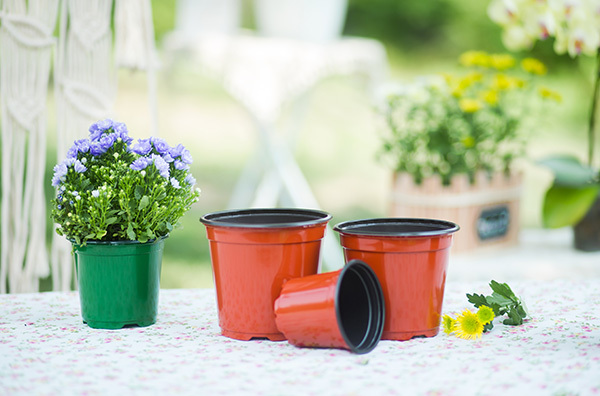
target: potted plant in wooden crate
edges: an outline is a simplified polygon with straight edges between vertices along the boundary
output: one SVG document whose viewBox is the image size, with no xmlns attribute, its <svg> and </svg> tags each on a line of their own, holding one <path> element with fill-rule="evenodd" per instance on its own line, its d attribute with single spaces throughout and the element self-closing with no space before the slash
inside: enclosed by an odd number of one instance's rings
<svg viewBox="0 0 600 396">
<path fill-rule="evenodd" d="M 516 243 L 518 232 L 521 176 L 514 168 L 514 161 L 524 154 L 526 135 L 518 128 L 537 97 L 559 99 L 557 94 L 545 88 L 536 89 L 533 80 L 546 72 L 546 67 L 536 59 L 527 58 L 519 62 L 508 54 L 490 54 L 479 51 L 471 51 L 461 55 L 459 62 L 469 70 L 459 76 L 447 75 L 425 78 L 400 88 L 387 95 L 381 113 L 385 124 L 381 157 L 394 169 L 394 176 L 390 210 L 392 216 L 437 218 L 453 221 L 461 226 L 461 230 L 456 236 L 453 250 L 462 251 L 484 246 Z"/>
<path fill-rule="evenodd" d="M 67 154 L 67 158 L 55 167 L 52 182 L 58 193 L 53 201 L 52 217 L 57 224 L 57 233 L 72 241 L 83 319 L 90 327 L 115 329 L 130 325 L 146 326 L 155 323 L 157 314 L 160 273 L 164 240 L 177 224 L 181 217 L 199 197 L 199 190 L 194 188 L 195 180 L 188 169 L 192 161 L 190 152 L 181 145 L 172 148 L 161 138 L 142 139 L 133 145 L 125 124 L 106 119 L 91 125 L 89 138 L 76 141 Z"/>
</svg>

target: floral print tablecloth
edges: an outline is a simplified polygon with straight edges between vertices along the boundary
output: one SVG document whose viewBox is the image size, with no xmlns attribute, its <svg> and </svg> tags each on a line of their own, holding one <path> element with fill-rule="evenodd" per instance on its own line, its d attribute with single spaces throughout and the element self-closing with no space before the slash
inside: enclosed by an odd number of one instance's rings
<svg viewBox="0 0 600 396">
<path fill-rule="evenodd" d="M 356 355 L 344 350 L 295 348 L 286 342 L 254 341 L 245 342 L 225 338 L 219 334 L 214 289 L 161 290 L 158 322 L 151 327 L 114 330 L 93 330 L 81 322 L 77 292 L 0 295 L 0 395 L 195 394 L 335 395 L 420 394 L 435 395 L 518 394 L 600 394 L 600 279 L 582 281 L 531 281 L 511 282 L 512 289 L 526 301 L 532 318 L 520 327 L 503 326 L 497 318 L 494 329 L 478 340 L 465 340 L 440 333 L 437 337 L 400 342 L 383 341 L 368 355 Z M 465 296 L 466 292 L 491 293 L 486 283 L 458 282 L 446 285 L 444 313 L 458 313 L 469 306 Z"/>
</svg>

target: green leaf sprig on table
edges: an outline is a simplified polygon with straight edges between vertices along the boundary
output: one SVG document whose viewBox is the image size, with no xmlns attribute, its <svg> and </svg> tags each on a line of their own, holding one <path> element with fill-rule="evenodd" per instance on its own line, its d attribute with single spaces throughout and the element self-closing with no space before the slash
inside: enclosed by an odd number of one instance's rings
<svg viewBox="0 0 600 396">
<path fill-rule="evenodd" d="M 485 296 L 482 294 L 467 294 L 467 299 L 478 308 L 483 305 L 488 306 L 494 310 L 495 317 L 506 315 L 509 316 L 502 323 L 506 325 L 522 325 L 523 321 L 528 315 L 526 307 L 522 300 L 518 297 L 506 283 L 502 283 L 492 280 L 489 285 L 493 291 L 492 296 Z M 490 331 L 493 327 L 493 323 L 491 322 L 484 326 L 484 331 Z"/>
</svg>

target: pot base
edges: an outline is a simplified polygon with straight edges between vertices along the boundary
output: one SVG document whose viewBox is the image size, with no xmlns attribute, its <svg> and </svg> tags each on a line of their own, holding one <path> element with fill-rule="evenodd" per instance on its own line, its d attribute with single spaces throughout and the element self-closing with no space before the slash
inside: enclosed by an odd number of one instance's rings
<svg viewBox="0 0 600 396">
<path fill-rule="evenodd" d="M 394 332 L 384 331 L 381 338 L 383 340 L 407 341 L 413 338 L 420 337 L 427 337 L 427 338 L 436 336 L 439 332 L 439 326 L 434 328 L 425 330 L 418 331 L 402 332 Z"/>
<path fill-rule="evenodd" d="M 245 333 L 230 331 L 225 329 L 221 329 L 221 334 L 229 338 L 245 341 L 249 341 L 253 339 L 267 339 L 271 341 L 285 341 L 286 337 L 281 333 Z"/>
<path fill-rule="evenodd" d="M 129 326 L 146 327 L 153 324 L 157 321 L 155 320 L 140 320 L 120 322 L 93 321 L 82 321 L 90 327 L 96 329 L 105 329 L 114 330 L 123 328 Z"/>
</svg>

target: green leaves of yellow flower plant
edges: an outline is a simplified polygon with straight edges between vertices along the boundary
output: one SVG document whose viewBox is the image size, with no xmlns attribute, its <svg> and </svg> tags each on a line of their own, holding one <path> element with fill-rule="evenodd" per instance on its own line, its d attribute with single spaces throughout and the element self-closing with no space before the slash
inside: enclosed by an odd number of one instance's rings
<svg viewBox="0 0 600 396">
<path fill-rule="evenodd" d="M 509 317 L 502 322 L 506 325 L 521 325 L 527 316 L 527 312 L 524 304 L 519 297 L 516 296 L 508 284 L 504 283 L 500 283 L 493 280 L 489 283 L 494 293 L 488 297 L 481 294 L 467 294 L 467 299 L 478 308 L 485 305 L 493 309 L 495 316 L 501 316 L 506 315 Z"/>
</svg>

